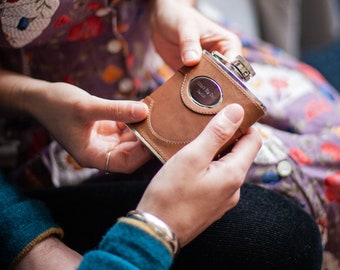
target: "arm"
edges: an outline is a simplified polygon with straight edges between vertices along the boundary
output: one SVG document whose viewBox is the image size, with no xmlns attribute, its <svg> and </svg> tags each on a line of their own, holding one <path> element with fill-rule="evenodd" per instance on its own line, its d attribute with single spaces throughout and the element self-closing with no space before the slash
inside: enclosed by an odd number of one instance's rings
<svg viewBox="0 0 340 270">
<path fill-rule="evenodd" d="M 213 160 L 214 154 L 233 134 L 243 119 L 243 109 L 238 105 L 230 105 L 220 112 L 209 124 L 199 137 L 182 149 L 168 161 L 152 180 L 136 209 L 150 213 L 162 220 L 171 227 L 177 236 L 181 246 L 185 246 L 211 224 L 236 205 L 239 199 L 239 189 L 243 182 L 246 174 L 261 144 L 260 136 L 252 129 L 239 140 L 230 153 L 218 160 Z M 85 254 L 80 263 L 79 269 L 108 269 L 123 266 L 127 269 L 138 269 L 144 266 L 146 262 L 156 269 L 168 269 L 172 262 L 172 256 L 166 243 L 139 222 L 135 222 L 128 218 L 124 218 L 111 228 L 105 236 L 97 249 Z M 29 252 L 26 258 L 29 262 L 42 260 L 39 252 Z M 59 256 L 59 260 L 70 259 L 68 250 L 63 256 Z M 52 246 L 46 245 L 52 249 L 59 246 Z M 45 270 L 50 268 L 44 265 Z M 25 259 L 20 262 L 25 264 Z M 204 148 L 204 155 L 201 154 Z"/>
<path fill-rule="evenodd" d="M 30 200 L 20 195 L 20 193 L 16 191 L 12 185 L 6 182 L 2 174 L 0 173 L 0 244 L 0 269 L 11 269 L 29 253 L 34 250 L 36 245 L 50 241 L 49 239 L 63 238 L 63 231 L 52 219 L 47 209 L 40 201 L 34 200 Z"/>
<path fill-rule="evenodd" d="M 260 145 L 260 138 L 252 129 L 236 144 L 231 153 L 216 161 L 212 161 L 214 154 L 233 134 L 242 120 L 243 110 L 238 105 L 232 105 L 219 113 L 196 140 L 186 146 L 163 167 L 151 182 L 138 206 L 138 209 L 152 214 L 167 223 L 177 235 L 181 245 L 184 246 L 238 202 L 239 196 L 239 189 Z M 150 157 L 150 153 L 138 142 L 134 140 L 118 121 L 129 122 L 142 120 L 147 114 L 146 108 L 138 102 L 126 102 L 108 101 L 91 96 L 77 87 L 63 83 L 50 83 L 3 71 L 0 77 L 0 93 L 7 96 L 0 101 L 6 104 L 6 109 L 19 109 L 36 117 L 83 166 L 93 166 L 104 170 L 106 154 L 114 146 L 115 152 L 112 156 L 117 162 L 109 162 L 118 166 L 109 168 L 114 171 L 121 165 L 131 169 L 128 164 L 140 164 Z M 160 19 L 168 8 L 173 8 L 171 1 L 154 0 L 156 5 L 160 4 L 153 18 L 154 30 L 158 31 L 156 21 L 160 20 L 160 31 L 167 34 L 154 37 L 162 56 L 169 62 L 175 54 L 174 68 L 182 62 L 181 55 L 185 64 L 192 65 L 199 61 L 202 47 L 209 49 L 217 49 L 224 53 L 233 54 L 240 51 L 238 40 L 233 34 L 214 30 L 215 24 L 206 24 L 206 20 L 189 5 L 185 6 L 178 19 L 167 21 L 167 17 Z M 154 250 L 146 248 L 151 244 L 157 251 L 162 253 L 155 265 L 160 261 L 166 270 L 173 260 L 166 244 L 140 224 L 120 221 L 108 232 L 97 250 L 92 251 L 85 255 L 80 264 L 80 269 L 94 268 L 105 269 L 103 254 L 111 262 L 127 264 L 131 262 L 116 250 L 118 239 L 126 239 L 125 251 L 139 252 L 137 257 L 141 256 L 145 258 Z M 17 266 L 21 270 L 33 265 L 39 270 L 42 249 L 47 255 L 59 254 L 58 264 L 62 260 L 71 267 L 78 264 L 81 258 L 55 239 L 47 239 L 34 246 L 31 250 Z M 138 240 L 145 237 L 146 241 L 137 242 L 141 249 L 134 249 L 136 239 L 120 231 L 121 227 L 127 228 L 138 235 Z M 192 33 L 188 35 L 190 28 L 195 29 L 200 21 L 206 33 Z M 40 269 L 56 269 L 51 260 L 43 260 L 43 265 Z M 184 56 L 193 49 L 197 57 L 188 59 Z M 192 15 L 194 20 L 189 23 L 183 19 L 188 15 Z M 169 16 L 177 14 L 176 8 Z M 185 27 L 180 31 L 183 22 Z M 166 50 L 162 51 L 162 43 Z M 137 161 L 133 157 L 141 157 Z"/>
<path fill-rule="evenodd" d="M 182 149 L 168 161 L 151 181 L 138 205 L 137 210 L 148 212 L 162 220 L 171 227 L 177 236 L 181 246 L 185 246 L 211 224 L 236 205 L 239 199 L 239 189 L 252 162 L 261 145 L 261 141 L 257 133 L 252 129 L 238 142 L 230 153 L 218 160 L 212 161 L 215 153 L 236 130 L 243 118 L 243 109 L 237 105 L 230 105 L 213 119 L 199 137 Z M 114 241 L 110 241 L 107 234 L 101 244 L 99 250 L 92 251 L 84 256 L 80 269 L 88 269 L 87 265 L 92 265 L 99 261 L 100 256 L 105 253 L 108 257 L 117 255 L 117 246 Z M 135 238 L 130 239 L 126 237 L 125 241 L 136 242 Z M 201 154 L 204 148 L 204 155 Z"/>
</svg>

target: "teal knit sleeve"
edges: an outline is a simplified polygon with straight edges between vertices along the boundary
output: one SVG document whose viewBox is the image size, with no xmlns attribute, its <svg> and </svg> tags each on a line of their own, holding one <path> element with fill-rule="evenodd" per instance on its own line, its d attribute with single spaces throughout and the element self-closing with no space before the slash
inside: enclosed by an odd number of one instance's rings
<svg viewBox="0 0 340 270">
<path fill-rule="evenodd" d="M 10 269 L 37 243 L 51 235 L 63 236 L 63 232 L 59 226 L 55 224 L 50 215 L 48 210 L 41 201 L 33 200 L 29 200 L 20 195 L 20 193 L 15 190 L 15 188 L 6 181 L 0 172 L 0 258 L 0 269 Z"/>
<path fill-rule="evenodd" d="M 150 270 L 156 269 L 159 270 L 169 269 L 172 263 L 173 258 L 167 247 L 160 241 L 139 227 L 125 222 L 118 221 L 107 233 L 104 237 L 97 250 L 92 250 L 84 256 L 78 270 L 87 270 L 98 269 L 105 270 L 114 269 L 137 270 L 137 269 Z"/>
</svg>

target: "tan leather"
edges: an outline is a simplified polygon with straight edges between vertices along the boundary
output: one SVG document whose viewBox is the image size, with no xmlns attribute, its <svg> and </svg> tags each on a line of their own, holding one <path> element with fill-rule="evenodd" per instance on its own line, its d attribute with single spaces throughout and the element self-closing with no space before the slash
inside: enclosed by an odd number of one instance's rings
<svg viewBox="0 0 340 270">
<path fill-rule="evenodd" d="M 141 122 L 128 125 L 135 133 L 163 163 L 184 146 L 193 140 L 204 128 L 214 115 L 227 105 L 233 103 L 238 103 L 244 108 L 245 112 L 244 120 L 240 127 L 233 137 L 220 150 L 220 152 L 225 150 L 247 131 L 250 126 L 265 114 L 265 109 L 261 102 L 256 99 L 250 91 L 243 88 L 240 83 L 227 73 L 208 56 L 203 54 L 200 63 L 193 67 L 182 67 L 167 81 L 149 96 L 143 100 L 148 106 L 150 111 L 149 116 Z M 194 102 L 189 92 L 189 87 L 190 81 L 199 76 L 209 77 L 220 85 L 223 97 L 221 102 L 212 108 L 203 107 Z"/>
</svg>

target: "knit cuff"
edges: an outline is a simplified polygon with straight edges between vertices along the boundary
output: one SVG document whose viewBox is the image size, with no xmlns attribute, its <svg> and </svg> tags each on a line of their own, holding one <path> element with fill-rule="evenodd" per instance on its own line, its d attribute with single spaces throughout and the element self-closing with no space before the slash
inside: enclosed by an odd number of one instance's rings
<svg viewBox="0 0 340 270">
<path fill-rule="evenodd" d="M 63 230 L 56 224 L 55 224 L 50 215 L 48 210 L 42 202 L 34 200 L 24 200 L 13 204 L 5 209 L 0 210 L 0 263 L 1 269 L 10 269 L 38 243 L 44 239 L 52 235 L 62 238 L 63 236 Z"/>
<path fill-rule="evenodd" d="M 148 233 L 143 223 L 139 221 L 126 222 L 124 219 L 120 219 L 106 234 L 100 244 L 98 250 L 94 250 L 85 255 L 79 269 L 110 269 L 103 267 L 108 265 L 114 268 L 125 269 L 169 269 L 173 260 L 171 253 L 164 243 L 156 238 L 158 237 Z"/>
<path fill-rule="evenodd" d="M 169 243 L 162 238 L 153 230 L 147 224 L 143 222 L 132 218 L 126 217 L 122 217 L 118 219 L 118 222 L 123 222 L 129 224 L 138 228 L 143 231 L 152 236 L 164 245 L 167 249 L 170 254 L 174 254 L 173 253 L 172 249 Z"/>
</svg>

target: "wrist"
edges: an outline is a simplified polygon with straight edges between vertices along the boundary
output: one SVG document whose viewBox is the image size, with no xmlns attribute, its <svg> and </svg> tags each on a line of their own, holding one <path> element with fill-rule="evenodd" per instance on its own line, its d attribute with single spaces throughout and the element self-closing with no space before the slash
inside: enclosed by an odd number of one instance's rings
<svg viewBox="0 0 340 270">
<path fill-rule="evenodd" d="M 84 256 L 80 270 L 85 265 L 84 269 L 88 269 L 87 265 L 91 262 L 91 253 L 104 252 L 107 254 L 112 254 L 116 257 L 119 257 L 122 262 L 126 261 L 137 269 L 143 269 L 147 266 L 148 269 L 170 269 L 173 259 L 171 252 L 165 243 L 159 239 L 159 237 L 145 223 L 135 219 L 126 217 L 120 217 L 117 222 L 105 235 L 99 245 L 97 251 L 95 250 L 90 252 L 89 256 Z"/>
<path fill-rule="evenodd" d="M 27 78 L 26 85 L 23 87 L 22 92 L 22 98 L 21 107 L 24 112 L 31 115 L 36 118 L 38 117 L 38 113 L 42 111 L 40 106 L 46 106 L 48 103 L 48 97 L 49 91 L 46 90 L 49 88 L 49 82 L 48 82 L 32 78 Z"/>
<path fill-rule="evenodd" d="M 164 9 L 164 12 L 169 12 L 173 11 L 171 9 L 174 9 L 174 6 L 180 8 L 183 6 L 192 6 L 192 7 L 196 6 L 196 0 L 150 0 L 149 3 L 151 18 L 157 14 L 162 12 Z M 168 5 L 171 5 L 170 8 L 171 6 L 170 11 Z"/>
<path fill-rule="evenodd" d="M 79 266 L 82 256 L 73 250 L 69 248 L 61 241 L 57 238 L 53 237 L 49 237 L 40 242 L 33 247 L 19 262 L 14 269 L 16 270 L 29 269 L 37 270 L 42 269 L 46 270 L 51 269 L 58 269 L 62 270 L 71 269 L 75 269 Z"/>
</svg>

